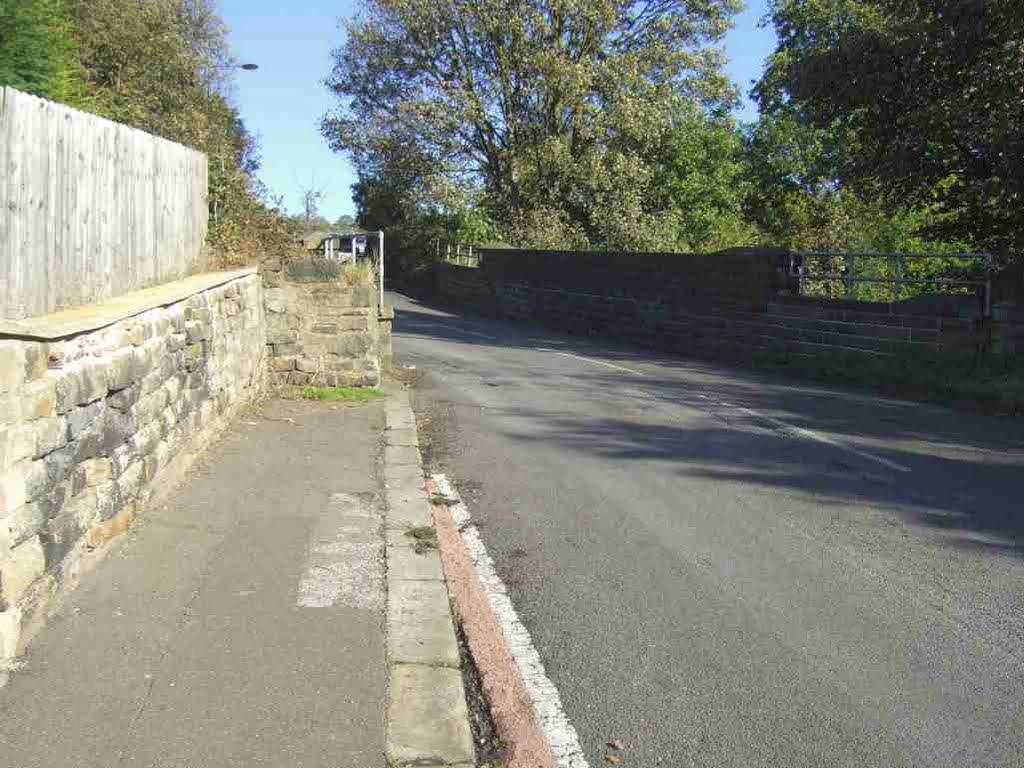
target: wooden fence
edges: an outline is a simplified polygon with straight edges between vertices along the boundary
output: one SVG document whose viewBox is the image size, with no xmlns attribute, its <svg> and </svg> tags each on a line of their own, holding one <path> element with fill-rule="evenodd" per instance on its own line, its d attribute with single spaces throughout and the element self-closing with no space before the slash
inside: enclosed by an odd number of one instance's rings
<svg viewBox="0 0 1024 768">
<path fill-rule="evenodd" d="M 7 88 L 0 89 L 0 319 L 16 320 L 108 299 L 126 292 L 172 280 L 201 269 L 208 222 L 206 155 L 147 133 Z"/>
</svg>

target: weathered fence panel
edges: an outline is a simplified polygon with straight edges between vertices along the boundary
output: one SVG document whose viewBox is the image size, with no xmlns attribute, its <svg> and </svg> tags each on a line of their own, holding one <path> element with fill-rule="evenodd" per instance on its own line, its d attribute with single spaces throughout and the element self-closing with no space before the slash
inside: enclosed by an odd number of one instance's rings
<svg viewBox="0 0 1024 768">
<path fill-rule="evenodd" d="M 7 88 L 0 89 L 0 319 L 16 320 L 107 299 L 129 291 L 176 279 L 200 268 L 208 224 L 206 156 L 194 150 L 114 122 Z"/>
</svg>

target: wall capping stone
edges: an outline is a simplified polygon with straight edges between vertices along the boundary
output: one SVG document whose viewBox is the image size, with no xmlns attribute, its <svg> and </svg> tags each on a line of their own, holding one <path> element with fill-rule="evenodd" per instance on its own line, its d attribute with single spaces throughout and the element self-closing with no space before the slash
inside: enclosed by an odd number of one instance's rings
<svg viewBox="0 0 1024 768">
<path fill-rule="evenodd" d="M 23 320 L 0 320 L 0 338 L 10 338 L 39 341 L 53 341 L 95 331 L 159 307 L 165 307 L 187 299 L 192 296 L 258 272 L 258 267 L 249 267 L 238 270 L 201 274 L 126 294 L 97 304 L 74 308 Z"/>
</svg>

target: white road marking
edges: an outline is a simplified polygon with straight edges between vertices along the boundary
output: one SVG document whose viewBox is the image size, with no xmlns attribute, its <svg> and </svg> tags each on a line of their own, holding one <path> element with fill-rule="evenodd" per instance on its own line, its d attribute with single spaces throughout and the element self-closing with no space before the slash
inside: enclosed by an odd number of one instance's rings
<svg viewBox="0 0 1024 768">
<path fill-rule="evenodd" d="M 819 442 L 879 464 L 893 470 L 906 473 L 912 472 L 910 468 L 885 458 L 860 450 L 837 439 L 808 429 L 793 426 L 781 420 L 744 407 L 739 407 L 738 410 L 755 418 L 767 421 L 792 435 L 806 439 Z M 728 403 L 720 402 L 724 406 L 731 407 Z"/>
<path fill-rule="evenodd" d="M 482 338 L 490 340 L 497 340 L 496 336 L 473 331 L 461 328 L 455 328 L 457 332 Z"/>
<path fill-rule="evenodd" d="M 560 768 L 589 768 L 576 732 L 565 715 L 557 689 L 547 676 L 542 662 L 526 629 L 520 621 L 506 589 L 496 570 L 476 527 L 471 521 L 469 512 L 443 473 L 432 477 L 438 491 L 451 502 L 449 510 L 468 550 L 476 572 L 524 683 L 539 722 L 554 756 L 556 766 Z"/>
<path fill-rule="evenodd" d="M 309 608 L 325 608 L 339 605 L 348 607 L 380 611 L 384 604 L 383 538 L 380 531 L 381 515 L 372 504 L 359 497 L 340 493 L 332 494 L 324 515 L 315 526 L 305 568 L 298 587 L 297 606 Z"/>
<path fill-rule="evenodd" d="M 546 348 L 537 348 L 535 351 L 546 352 L 571 358 L 602 366 L 627 372 L 641 377 L 647 375 L 639 371 L 629 368 L 590 358 Z"/>
</svg>

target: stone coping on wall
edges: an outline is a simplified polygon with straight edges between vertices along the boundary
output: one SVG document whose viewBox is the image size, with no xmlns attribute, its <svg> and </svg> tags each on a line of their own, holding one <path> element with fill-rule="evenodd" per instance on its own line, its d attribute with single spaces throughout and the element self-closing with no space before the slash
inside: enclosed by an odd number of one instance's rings
<svg viewBox="0 0 1024 768">
<path fill-rule="evenodd" d="M 52 341 L 94 331 L 156 308 L 170 305 L 186 299 L 193 295 L 259 272 L 256 266 L 236 270 L 200 274 L 145 289 L 131 292 L 97 304 L 74 308 L 22 320 L 0 320 L 0 338 L 15 338 L 27 340 Z"/>
</svg>

